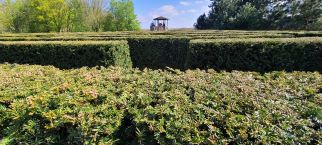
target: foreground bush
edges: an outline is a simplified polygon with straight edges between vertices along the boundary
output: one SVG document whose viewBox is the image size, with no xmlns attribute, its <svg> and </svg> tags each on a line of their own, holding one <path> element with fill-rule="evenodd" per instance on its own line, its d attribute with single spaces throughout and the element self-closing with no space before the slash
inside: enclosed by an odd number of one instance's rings
<svg viewBox="0 0 322 145">
<path fill-rule="evenodd" d="M 248 72 L 216 72 L 212 70 L 204 71 L 199 70 L 182 72 L 170 69 L 166 71 L 158 71 L 115 68 L 108 68 L 92 69 L 86 68 L 62 71 L 52 67 L 9 65 L 0 65 L 0 138 L 8 144 L 230 144 L 321 144 L 321 128 L 322 76 L 318 73 L 292 72 L 294 73 L 276 72 L 263 74 Z"/>
<path fill-rule="evenodd" d="M 98 66 L 107 66 L 114 65 L 112 66 L 132 67 L 132 61 L 131 63 L 129 48 L 126 41 L 109 41 L 105 42 L 101 41 L 84 41 L 80 42 L 76 41 L 63 42 L 53 41 L 43 42 L 23 41 L 21 42 L 0 42 L 0 63 L 9 62 L 9 63 L 30 64 L 49 65 L 53 65 L 57 67 L 66 69 L 73 68 L 77 68 L 85 66 L 91 67 Z"/>
</svg>

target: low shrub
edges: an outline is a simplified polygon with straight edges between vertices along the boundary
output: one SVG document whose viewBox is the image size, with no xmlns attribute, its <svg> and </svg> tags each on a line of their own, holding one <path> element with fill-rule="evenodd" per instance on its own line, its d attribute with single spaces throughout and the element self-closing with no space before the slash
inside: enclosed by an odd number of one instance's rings
<svg viewBox="0 0 322 145">
<path fill-rule="evenodd" d="M 34 42 L 29 41 L 23 42 L 0 42 L 0 63 L 9 62 L 9 63 L 30 64 L 49 65 L 53 65 L 57 67 L 65 69 L 72 68 L 77 68 L 85 66 L 93 67 L 96 66 L 108 66 L 112 65 L 126 67 L 131 67 L 131 61 L 129 52 L 129 48 L 126 41 L 111 41 L 105 42 L 95 41 L 97 42 L 90 41 L 76 42 L 78 41 L 70 42 L 52 42 L 54 41 L 44 42 L 40 41 Z"/>
<path fill-rule="evenodd" d="M 165 71 L 155 70 L 122 69 L 118 67 L 102 68 L 86 68 L 71 70 L 61 70 L 51 67 L 12 65 L 0 65 L 0 139 L 4 138 L 8 144 L 321 144 L 321 127 L 322 77 L 320 73 L 306 72 L 274 72 L 262 74 L 251 72 L 217 72 L 213 70 L 202 71 L 198 70 L 182 72 L 170 69 Z"/>
<path fill-rule="evenodd" d="M 197 68 L 203 69 L 212 68 L 218 70 L 229 70 L 258 71 L 262 72 L 278 70 L 295 71 L 293 70 L 310 71 L 322 71 L 322 38 L 316 37 L 311 38 L 292 38 L 270 39 L 230 39 L 208 40 L 195 40 L 190 43 L 186 64 L 186 68 L 194 69 Z"/>
<path fill-rule="evenodd" d="M 189 45 L 189 41 L 191 41 L 187 38 L 164 38 L 160 37 L 162 38 L 130 38 L 128 39 L 128 43 L 130 47 L 131 57 L 133 64 L 134 67 L 143 68 L 161 69 L 167 67 L 182 69 L 183 69 L 187 51 Z"/>
</svg>

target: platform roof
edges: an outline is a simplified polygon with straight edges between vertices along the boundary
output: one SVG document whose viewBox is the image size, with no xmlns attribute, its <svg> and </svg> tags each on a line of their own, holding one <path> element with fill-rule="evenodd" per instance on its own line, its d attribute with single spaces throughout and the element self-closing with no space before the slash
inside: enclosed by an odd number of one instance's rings
<svg viewBox="0 0 322 145">
<path fill-rule="evenodd" d="M 161 16 L 158 17 L 153 19 L 156 20 L 170 20 L 168 18 Z"/>
</svg>

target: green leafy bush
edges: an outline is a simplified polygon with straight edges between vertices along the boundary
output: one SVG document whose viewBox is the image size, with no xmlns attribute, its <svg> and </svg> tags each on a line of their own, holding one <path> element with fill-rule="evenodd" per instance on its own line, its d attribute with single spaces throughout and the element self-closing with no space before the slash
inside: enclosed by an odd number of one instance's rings
<svg viewBox="0 0 322 145">
<path fill-rule="evenodd" d="M 60 42 L 53 41 L 45 42 L 41 42 L 23 41 L 21 42 L 0 42 L 0 62 L 2 63 L 7 62 L 11 63 L 28 64 L 51 65 L 61 68 L 77 68 L 85 66 L 93 67 L 96 66 L 108 66 L 113 65 L 125 67 L 130 67 L 132 66 L 130 57 L 129 48 L 126 41 L 110 41 L 106 42 L 94 41 L 88 41 L 76 42 L 78 41 Z"/>
<path fill-rule="evenodd" d="M 322 71 L 322 38 L 316 37 L 311 38 L 294 38 L 272 39 L 231 39 L 209 40 L 196 40 L 191 42 L 189 47 L 187 60 L 186 64 L 186 68 L 192 68 L 190 69 L 198 68 L 202 69 L 213 68 L 217 70 L 248 70 L 264 72 L 268 71 L 281 70 L 292 71 L 296 70 L 311 71 Z"/>
<path fill-rule="evenodd" d="M 189 39 L 185 38 L 131 38 L 127 40 L 130 47 L 131 55 L 132 62 L 134 67 L 142 68 L 146 68 L 158 69 L 168 67 L 182 69 L 184 66 L 186 55 L 189 44 Z"/>
<path fill-rule="evenodd" d="M 213 70 L 202 71 L 198 70 L 182 72 L 177 70 L 169 69 L 165 71 L 155 70 L 149 70 L 125 69 L 116 67 L 104 68 L 86 68 L 71 70 L 61 70 L 51 67 L 12 65 L 0 65 L 0 138 L 4 138 L 8 144 L 321 144 L 321 127 L 322 77 L 320 73 L 315 72 L 274 72 L 262 74 L 251 72 L 217 72 Z"/>
</svg>

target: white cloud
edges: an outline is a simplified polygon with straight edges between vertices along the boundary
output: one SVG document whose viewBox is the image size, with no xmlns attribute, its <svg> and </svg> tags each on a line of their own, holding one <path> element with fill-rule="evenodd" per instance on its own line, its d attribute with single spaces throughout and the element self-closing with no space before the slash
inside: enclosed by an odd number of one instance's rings
<svg viewBox="0 0 322 145">
<path fill-rule="evenodd" d="M 202 6 L 200 10 L 201 10 L 202 13 L 208 13 L 210 10 L 211 9 L 207 6 Z"/>
<path fill-rule="evenodd" d="M 180 12 L 176 9 L 177 8 L 172 5 L 165 5 L 161 7 L 155 12 L 153 13 L 158 13 L 164 15 L 174 16 L 179 15 Z"/>
<path fill-rule="evenodd" d="M 191 9 L 186 12 L 188 13 L 197 13 L 198 11 L 194 9 Z"/>
<path fill-rule="evenodd" d="M 200 4 L 209 3 L 209 0 L 196 0 L 195 2 L 196 4 Z"/>
<path fill-rule="evenodd" d="M 194 14 L 199 12 L 195 9 L 190 9 L 188 10 L 183 10 L 179 11 L 180 13 L 180 15 L 190 14 Z"/>
<path fill-rule="evenodd" d="M 193 1 L 196 2 L 194 3 L 198 5 L 195 7 L 199 7 L 199 13 L 205 13 L 209 12 L 210 9 L 209 6 L 211 3 L 209 0 L 197 0 Z"/>
<path fill-rule="evenodd" d="M 140 15 L 138 15 L 137 18 L 138 21 L 142 23 L 145 23 L 150 21 L 147 17 Z"/>
<path fill-rule="evenodd" d="M 180 1 L 180 3 L 179 4 L 183 6 L 187 6 L 191 5 L 191 3 L 186 1 Z"/>
</svg>

